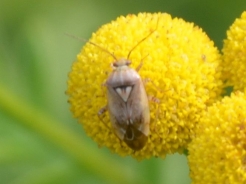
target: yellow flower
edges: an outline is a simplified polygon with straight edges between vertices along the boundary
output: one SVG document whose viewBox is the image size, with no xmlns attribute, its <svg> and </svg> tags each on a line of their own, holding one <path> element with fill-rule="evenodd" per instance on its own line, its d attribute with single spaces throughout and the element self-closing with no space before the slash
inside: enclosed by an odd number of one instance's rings
<svg viewBox="0 0 246 184">
<path fill-rule="evenodd" d="M 223 67 L 223 77 L 226 82 L 226 86 L 233 86 L 235 90 L 244 90 L 244 89 L 246 85 L 246 80 L 245 76 L 246 72 L 246 12 L 242 12 L 241 18 L 235 20 L 235 21 L 227 32 L 227 38 L 224 42 L 223 50 L 223 63 L 222 61 Z"/>
<path fill-rule="evenodd" d="M 188 146 L 189 154 L 188 158 L 190 167 L 190 175 L 194 184 L 223 183 L 233 184 L 246 183 L 246 95 L 239 91 L 234 94 L 232 93 L 231 97 L 226 97 L 220 102 L 215 103 L 213 106 L 209 107 L 205 115 L 201 119 L 196 133 L 197 135 Z"/>
<path fill-rule="evenodd" d="M 167 153 L 182 152 L 186 148 L 191 139 L 194 130 L 206 105 L 210 104 L 216 100 L 220 95 L 222 82 L 220 80 L 221 71 L 220 66 L 221 58 L 217 49 L 202 30 L 191 23 L 188 23 L 181 19 L 176 18 L 172 19 L 171 16 L 165 13 L 141 13 L 134 15 L 121 16 L 114 21 L 101 27 L 97 32 L 93 34 L 90 41 L 98 45 L 98 47 L 88 42 L 77 56 L 77 60 L 73 65 L 69 76 L 67 93 L 69 96 L 69 101 L 71 105 L 71 110 L 75 116 L 83 126 L 87 134 L 101 146 L 105 146 L 117 154 L 124 156 L 130 155 L 138 159 L 149 158 L 153 156 L 158 157 L 165 157 Z M 145 88 L 148 95 L 157 99 L 160 103 L 150 102 L 150 133 L 146 145 L 140 151 L 134 151 L 116 136 L 114 132 L 107 112 L 102 116 L 103 122 L 97 116 L 98 111 L 107 104 L 106 87 L 102 86 L 112 71 L 110 66 L 114 61 L 111 55 L 104 50 L 106 50 L 111 53 L 117 58 L 126 58 L 133 48 L 129 59 L 132 63 L 130 67 L 135 69 L 142 61 L 143 65 L 139 72 L 142 79 L 146 81 Z M 154 32 L 147 37 L 151 32 Z M 144 38 L 145 40 L 139 43 Z"/>
</svg>

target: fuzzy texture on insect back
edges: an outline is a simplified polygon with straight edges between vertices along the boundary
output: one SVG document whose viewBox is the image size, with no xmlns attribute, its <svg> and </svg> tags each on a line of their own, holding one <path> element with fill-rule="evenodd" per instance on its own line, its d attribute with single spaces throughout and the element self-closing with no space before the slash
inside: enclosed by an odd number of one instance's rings
<svg viewBox="0 0 246 184">
<path fill-rule="evenodd" d="M 192 139 L 194 131 L 206 107 L 215 101 L 220 97 L 222 89 L 221 74 L 221 57 L 217 49 L 212 42 L 202 30 L 198 27 L 181 19 L 176 18 L 172 19 L 170 15 L 165 13 L 140 13 L 137 15 L 132 15 L 122 16 L 108 24 L 102 26 L 97 32 L 93 34 L 90 41 L 105 49 L 114 55 L 117 59 L 127 58 L 129 51 L 151 32 L 155 32 L 138 45 L 132 52 L 129 59 L 133 63 L 129 66 L 135 69 L 142 61 L 143 63 L 139 73 L 144 82 L 147 95 L 158 99 L 159 103 L 149 101 L 150 111 L 150 131 L 146 145 L 140 151 L 134 151 L 115 135 L 110 121 L 108 111 L 103 116 L 103 123 L 97 116 L 98 111 L 107 104 L 106 86 L 102 86 L 113 70 L 110 66 L 114 61 L 111 55 L 103 50 L 89 43 L 86 44 L 78 55 L 77 60 L 72 66 L 72 70 L 69 75 L 67 92 L 71 106 L 71 110 L 73 114 L 83 126 L 87 134 L 101 147 L 105 146 L 114 152 L 122 156 L 130 155 L 139 160 L 152 157 L 160 157 L 164 158 L 166 154 L 178 152 L 182 153 Z"/>
<path fill-rule="evenodd" d="M 242 13 L 241 18 L 235 20 L 235 21 L 227 32 L 227 37 L 224 41 L 224 45 L 222 50 L 223 52 L 223 58 L 222 56 L 223 62 L 222 61 L 223 68 L 223 78 L 226 82 L 226 86 L 232 86 L 236 90 L 244 90 L 246 85 L 246 79 L 245 75 L 246 71 L 246 11 Z"/>
<path fill-rule="evenodd" d="M 221 101 L 208 108 L 207 112 L 203 116 L 196 132 L 197 136 L 193 139 L 188 148 L 189 152 L 188 161 L 189 159 L 190 172 L 190 176 L 194 184 L 223 183 L 233 184 L 246 183 L 246 171 L 245 173 L 246 165 L 246 95 L 239 91 L 231 94 L 231 97 L 226 97 Z"/>
</svg>

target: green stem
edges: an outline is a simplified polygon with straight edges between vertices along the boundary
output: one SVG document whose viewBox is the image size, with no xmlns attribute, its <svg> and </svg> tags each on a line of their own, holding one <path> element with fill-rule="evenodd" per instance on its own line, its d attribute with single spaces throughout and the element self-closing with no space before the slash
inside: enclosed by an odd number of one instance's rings
<svg viewBox="0 0 246 184">
<path fill-rule="evenodd" d="M 73 156 L 82 167 L 87 168 L 94 172 L 97 176 L 102 178 L 110 183 L 143 183 L 133 174 L 137 172 L 130 173 L 128 167 L 119 163 L 112 159 L 101 154 L 99 150 L 94 149 L 85 141 L 79 135 L 72 131 L 67 127 L 55 120 L 45 114 L 31 105 L 19 98 L 13 94 L 0 84 L 0 108 L 9 114 L 14 117 L 21 123 L 29 128 L 31 128 L 49 141 L 53 142 L 56 146 L 60 147 L 66 152 Z"/>
</svg>

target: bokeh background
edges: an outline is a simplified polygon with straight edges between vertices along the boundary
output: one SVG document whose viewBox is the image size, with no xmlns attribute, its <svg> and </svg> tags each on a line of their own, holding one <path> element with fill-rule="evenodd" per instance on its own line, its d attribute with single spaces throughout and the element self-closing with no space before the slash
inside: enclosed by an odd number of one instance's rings
<svg viewBox="0 0 246 184">
<path fill-rule="evenodd" d="M 112 153 L 106 148 L 98 148 L 97 144 L 87 137 L 83 129 L 72 116 L 69 107 L 65 93 L 67 76 L 72 64 L 84 43 L 65 35 L 67 33 L 86 39 L 102 25 L 116 19 L 117 16 L 141 12 L 166 12 L 175 17 L 180 17 L 201 27 L 215 43 L 221 49 L 227 30 L 232 23 L 246 8 L 246 0 L 223 1 L 205 0 L 201 1 L 189 0 L 151 0 L 147 1 L 133 0 L 116 1 L 112 0 L 83 0 L 79 1 L 73 0 L 68 1 L 48 0 L 39 1 L 25 0 L 0 0 L 0 7 L 0 183 L 7 184 L 51 184 L 56 183 L 63 184 L 98 183 L 102 184 L 121 183 L 131 184 L 136 183 L 147 183 L 187 184 L 191 183 L 189 176 L 189 169 L 185 155 L 176 154 L 168 156 L 164 159 L 154 158 L 139 162 L 129 157 L 121 157 Z"/>
</svg>

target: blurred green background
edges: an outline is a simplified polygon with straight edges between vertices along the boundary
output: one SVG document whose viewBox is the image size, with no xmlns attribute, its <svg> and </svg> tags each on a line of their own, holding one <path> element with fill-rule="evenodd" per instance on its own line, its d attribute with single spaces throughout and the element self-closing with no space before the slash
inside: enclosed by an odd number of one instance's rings
<svg viewBox="0 0 246 184">
<path fill-rule="evenodd" d="M 67 76 L 72 64 L 84 43 L 65 35 L 67 33 L 83 38 L 87 38 L 103 24 L 107 23 L 119 16 L 130 13 L 147 12 L 166 12 L 175 17 L 180 17 L 201 27 L 220 49 L 226 34 L 226 31 L 235 19 L 239 17 L 246 8 L 246 0 L 225 1 L 217 0 L 196 1 L 188 0 L 175 0 L 171 1 L 163 0 L 153 0 L 149 1 L 131 0 L 118 1 L 108 0 L 85 0 L 55 1 L 45 0 L 41 1 L 1 0 L 0 5 L 0 183 L 9 184 L 39 184 L 97 183 L 103 184 L 114 183 L 145 183 L 190 184 L 189 170 L 185 156 L 177 154 L 169 156 L 165 159 L 155 158 L 139 162 L 129 157 L 123 158 L 110 152 L 107 148 L 98 148 L 96 143 L 86 136 L 84 131 L 71 114 L 65 93 Z"/>
</svg>

